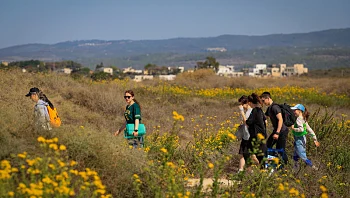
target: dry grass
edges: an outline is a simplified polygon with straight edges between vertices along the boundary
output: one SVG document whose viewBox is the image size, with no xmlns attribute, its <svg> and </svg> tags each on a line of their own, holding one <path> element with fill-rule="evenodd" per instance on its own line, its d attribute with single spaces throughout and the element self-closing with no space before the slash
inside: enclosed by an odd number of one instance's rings
<svg viewBox="0 0 350 198">
<path fill-rule="evenodd" d="M 183 128 L 179 133 L 181 145 L 186 145 L 193 137 L 193 124 L 190 118 L 196 118 L 199 125 L 207 125 L 208 119 L 199 119 L 199 115 L 210 116 L 216 116 L 216 124 L 231 118 L 234 123 L 239 121 L 231 116 L 237 111 L 237 98 L 226 100 L 217 98 L 191 97 L 152 93 L 147 92 L 139 83 L 130 82 L 118 83 L 113 82 L 101 83 L 92 82 L 88 79 L 74 80 L 68 76 L 53 74 L 34 74 L 0 70 L 0 109 L 0 143 L 3 147 L 0 151 L 0 159 L 9 158 L 11 153 L 19 153 L 25 151 L 35 153 L 37 149 L 34 145 L 37 135 L 43 135 L 49 137 L 57 137 L 67 146 L 70 157 L 79 162 L 80 168 L 90 167 L 97 170 L 110 191 L 115 197 L 131 197 L 136 195 L 132 190 L 132 174 L 141 172 L 141 168 L 146 165 L 144 152 L 130 150 L 121 136 L 115 138 L 112 134 L 124 121 L 123 114 L 125 106 L 123 96 L 125 89 L 133 89 L 136 97 L 141 104 L 143 121 L 146 125 L 150 135 L 159 125 L 162 133 L 171 131 L 173 126 L 172 112 L 175 110 L 186 118 L 182 124 Z M 207 88 L 237 87 L 244 88 L 274 87 L 287 85 L 305 87 L 318 87 L 324 92 L 350 95 L 349 79 L 311 79 L 307 77 L 276 79 L 240 78 L 225 78 L 217 76 L 209 71 L 202 70 L 198 72 L 182 74 L 175 81 L 170 83 L 188 87 Z M 36 86 L 43 90 L 50 99 L 57 107 L 63 122 L 61 127 L 45 134 L 34 131 L 31 124 L 33 104 L 31 100 L 24 96 L 30 88 Z M 340 117 L 342 113 L 349 114 L 350 108 L 338 108 L 336 106 L 329 109 L 336 110 L 336 116 Z M 146 81 L 142 84 L 149 86 L 158 85 L 159 81 Z M 318 109 L 319 105 L 306 104 L 312 112 Z M 237 153 L 237 144 L 235 144 L 230 152 Z M 232 159 L 231 163 L 236 166 L 236 159 Z"/>
</svg>

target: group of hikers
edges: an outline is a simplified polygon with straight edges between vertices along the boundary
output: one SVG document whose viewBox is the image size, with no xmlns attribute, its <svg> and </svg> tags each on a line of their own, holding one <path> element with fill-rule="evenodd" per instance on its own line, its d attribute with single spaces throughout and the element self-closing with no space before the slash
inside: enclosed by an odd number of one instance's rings
<svg viewBox="0 0 350 198">
<path fill-rule="evenodd" d="M 245 165 L 250 171 L 251 164 L 262 165 L 267 156 L 267 151 L 275 145 L 277 150 L 281 156 L 283 163 L 288 163 L 288 157 L 285 151 L 289 129 L 284 123 L 281 106 L 274 102 L 269 92 L 265 92 L 259 97 L 255 92 L 248 96 L 243 95 L 238 101 L 240 114 L 242 118 L 242 123 L 240 127 L 242 133 L 240 138 L 242 139 L 239 150 L 240 157 L 239 164 L 239 171 L 243 171 Z M 134 148 L 143 147 L 144 137 L 146 130 L 141 121 L 141 105 L 136 101 L 133 90 L 128 90 L 124 92 L 124 98 L 127 104 L 124 114 L 126 122 L 113 134 L 116 136 L 123 132 L 125 137 Z M 319 169 L 307 158 L 306 151 L 306 134 L 311 135 L 317 148 L 320 145 L 314 132 L 309 125 L 307 121 L 309 117 L 309 112 L 302 104 L 298 104 L 291 108 L 294 112 L 296 119 L 295 123 L 290 127 L 294 137 L 294 151 L 293 158 L 295 162 L 295 168 L 299 165 L 298 160 L 300 158 L 309 166 L 316 170 Z M 35 127 L 38 129 L 51 130 L 53 123 L 51 113 L 53 109 L 55 109 L 53 105 L 43 92 L 39 88 L 33 87 L 29 91 L 25 96 L 29 97 L 35 103 L 34 110 Z M 273 131 L 268 138 L 266 129 L 268 116 L 270 119 L 273 127 Z M 264 105 L 268 107 L 264 114 L 262 108 Z M 57 112 L 55 112 L 56 118 L 58 118 Z"/>
<path fill-rule="evenodd" d="M 284 122 L 283 113 L 280 105 L 274 102 L 270 93 L 265 91 L 263 94 L 259 96 L 254 93 L 248 96 L 243 95 L 238 101 L 240 103 L 239 108 L 240 114 L 242 118 L 242 123 L 240 127 L 240 132 L 241 142 L 239 152 L 240 156 L 239 165 L 239 172 L 244 170 L 245 164 L 250 171 L 250 165 L 253 164 L 264 166 L 263 159 L 266 159 L 268 155 L 268 150 L 272 150 L 273 146 L 276 145 L 275 151 L 280 155 L 284 164 L 288 164 L 288 157 L 285 151 L 289 129 Z M 314 132 L 308 123 L 309 113 L 303 104 L 298 104 L 290 108 L 293 112 L 296 119 L 294 123 L 290 127 L 294 137 L 294 152 L 293 154 L 294 166 L 297 170 L 299 166 L 298 160 L 301 159 L 314 170 L 319 170 L 307 157 L 306 152 L 306 135 L 308 134 L 312 137 L 314 142 L 317 147 L 320 145 Z M 267 137 L 266 127 L 267 125 L 267 117 L 269 117 L 272 124 L 273 130 L 269 137 Z M 262 108 L 264 105 L 268 107 L 265 113 L 263 112 Z"/>
</svg>

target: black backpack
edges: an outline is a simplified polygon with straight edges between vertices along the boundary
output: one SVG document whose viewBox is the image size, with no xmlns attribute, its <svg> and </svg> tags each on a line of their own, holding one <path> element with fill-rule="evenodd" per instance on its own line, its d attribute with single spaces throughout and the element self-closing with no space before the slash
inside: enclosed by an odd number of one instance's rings
<svg viewBox="0 0 350 198">
<path fill-rule="evenodd" d="M 286 125 L 288 127 L 292 126 L 296 121 L 297 117 L 294 115 L 294 111 L 291 108 L 291 106 L 285 103 L 283 104 L 275 104 L 278 105 L 281 109 L 281 111 L 284 125 Z"/>
</svg>

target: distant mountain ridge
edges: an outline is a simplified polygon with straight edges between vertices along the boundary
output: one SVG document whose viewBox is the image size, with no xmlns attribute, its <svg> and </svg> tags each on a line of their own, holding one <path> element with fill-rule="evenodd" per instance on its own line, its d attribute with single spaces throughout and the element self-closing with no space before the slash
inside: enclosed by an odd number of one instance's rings
<svg viewBox="0 0 350 198">
<path fill-rule="evenodd" d="M 37 59 L 47 61 L 73 60 L 85 64 L 92 65 L 105 60 L 111 64 L 121 64 L 120 62 L 114 63 L 113 60 L 118 59 L 133 59 L 142 55 L 157 54 L 164 54 L 166 53 L 178 56 L 182 56 L 188 54 L 198 54 L 205 53 L 206 48 L 225 48 L 227 52 L 241 50 L 248 50 L 270 48 L 328 48 L 337 47 L 350 48 L 350 27 L 343 29 L 334 29 L 305 33 L 281 34 L 274 34 L 262 36 L 224 35 L 215 37 L 199 38 L 176 38 L 160 40 L 90 40 L 68 41 L 55 44 L 30 44 L 14 46 L 0 49 L 0 60 L 13 61 L 33 59 Z"/>
</svg>

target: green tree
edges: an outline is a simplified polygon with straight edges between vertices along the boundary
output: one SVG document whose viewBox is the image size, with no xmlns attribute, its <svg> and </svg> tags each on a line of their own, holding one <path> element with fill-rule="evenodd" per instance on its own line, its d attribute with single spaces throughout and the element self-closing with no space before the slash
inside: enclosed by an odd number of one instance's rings
<svg viewBox="0 0 350 198">
<path fill-rule="evenodd" d="M 101 63 L 96 65 L 95 71 L 99 69 L 99 68 L 103 68 L 104 66 L 102 61 Z"/>
<path fill-rule="evenodd" d="M 206 69 L 211 68 L 215 70 L 216 73 L 218 70 L 219 65 L 219 61 L 218 63 L 215 58 L 211 56 L 208 56 L 204 62 L 197 62 L 196 67 L 198 69 Z"/>
<path fill-rule="evenodd" d="M 146 70 L 153 69 L 157 67 L 157 65 L 149 63 L 145 65 L 144 68 Z"/>
<path fill-rule="evenodd" d="M 109 73 L 101 72 L 97 72 L 95 73 L 90 77 L 95 81 L 108 80 L 112 79 L 112 77 Z"/>
</svg>

